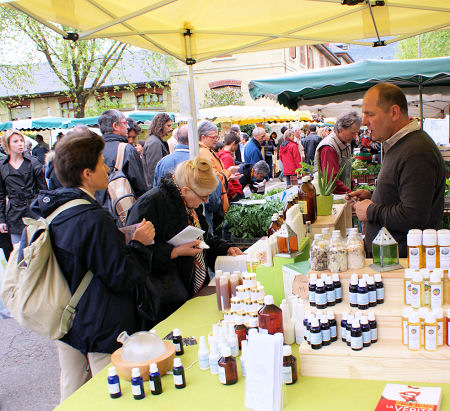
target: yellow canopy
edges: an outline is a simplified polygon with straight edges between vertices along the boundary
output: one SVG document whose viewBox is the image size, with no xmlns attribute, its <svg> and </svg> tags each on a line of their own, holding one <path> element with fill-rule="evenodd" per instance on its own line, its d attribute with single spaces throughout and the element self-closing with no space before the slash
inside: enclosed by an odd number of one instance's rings
<svg viewBox="0 0 450 411">
<path fill-rule="evenodd" d="M 106 37 L 173 56 L 183 61 L 190 59 L 201 61 L 225 54 L 282 48 L 304 44 L 314 44 L 326 42 L 337 42 L 372 45 L 374 40 L 389 43 L 420 33 L 450 27 L 450 4 L 448 0 L 387 0 L 383 1 L 367 0 L 225 0 L 52 0 L 0 0 L 0 4 L 20 10 L 65 35 L 63 31 L 51 23 L 60 23 L 80 30 L 79 38 Z M 360 4 L 347 5 L 340 2 Z"/>
</svg>

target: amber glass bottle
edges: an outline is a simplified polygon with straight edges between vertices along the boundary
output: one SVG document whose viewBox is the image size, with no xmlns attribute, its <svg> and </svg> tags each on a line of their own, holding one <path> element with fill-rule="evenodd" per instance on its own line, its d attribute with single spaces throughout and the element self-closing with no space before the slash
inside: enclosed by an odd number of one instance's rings
<svg viewBox="0 0 450 411">
<path fill-rule="evenodd" d="M 274 304 L 274 300 L 272 295 L 266 295 L 264 298 L 264 305 L 258 312 L 259 332 L 268 334 L 283 333 L 282 310 Z"/>
<path fill-rule="evenodd" d="M 268 232 L 267 236 L 269 237 L 272 235 L 281 228 L 281 225 L 279 223 L 279 218 L 278 214 L 273 214 L 271 221 L 271 224 L 269 225 Z"/>
<path fill-rule="evenodd" d="M 237 369 L 236 360 L 231 354 L 230 348 L 228 346 L 224 346 L 221 351 L 221 357 L 218 362 L 219 366 L 219 378 L 221 383 L 225 385 L 230 385 L 235 384 L 238 380 L 238 376 Z"/>
<path fill-rule="evenodd" d="M 317 218 L 317 207 L 316 192 L 314 186 L 310 182 L 311 176 L 306 176 L 302 178 L 302 183 L 303 184 L 299 185 L 298 192 L 299 203 L 303 208 L 303 220 L 305 224 L 309 220 L 313 224 Z"/>
</svg>

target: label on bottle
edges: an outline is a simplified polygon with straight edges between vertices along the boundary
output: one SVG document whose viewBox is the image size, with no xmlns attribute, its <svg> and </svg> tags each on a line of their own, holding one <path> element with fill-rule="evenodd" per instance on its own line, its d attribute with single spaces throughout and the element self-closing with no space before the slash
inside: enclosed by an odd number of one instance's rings
<svg viewBox="0 0 450 411">
<path fill-rule="evenodd" d="M 181 351 L 181 344 L 179 343 L 175 343 L 175 342 L 173 343 L 175 347 L 175 351 L 177 352 Z"/>
<path fill-rule="evenodd" d="M 289 366 L 283 366 L 282 369 L 282 379 L 283 383 L 287 384 L 291 384 L 292 382 L 292 368 Z"/>
<path fill-rule="evenodd" d="M 155 391 L 155 385 L 154 381 L 150 380 L 149 379 L 150 387 L 151 391 Z"/>
<path fill-rule="evenodd" d="M 431 289 L 429 280 L 424 280 L 424 305 L 428 306 L 429 304 L 430 306 L 430 293 Z"/>
<path fill-rule="evenodd" d="M 403 318 L 402 321 L 402 335 L 403 339 L 402 342 L 404 345 L 408 345 L 408 322 L 407 318 Z"/>
<path fill-rule="evenodd" d="M 199 355 L 198 359 L 199 361 L 199 368 L 203 370 L 208 369 L 209 367 L 209 359 L 208 355 Z"/>
<path fill-rule="evenodd" d="M 308 214 L 308 206 L 307 201 L 298 201 L 297 205 L 298 204 L 299 205 L 300 213 L 304 214 Z"/>
<path fill-rule="evenodd" d="M 218 374 L 218 370 L 219 366 L 218 363 L 218 359 L 216 358 L 212 359 L 211 358 L 209 362 L 210 368 L 210 372 L 213 374 Z M 241 361 L 242 363 L 242 360 Z"/>
<path fill-rule="evenodd" d="M 315 303 L 315 292 L 313 291 L 309 291 L 309 302 Z"/>
<path fill-rule="evenodd" d="M 116 394 L 120 392 L 120 384 L 118 383 L 114 383 L 112 384 L 108 384 L 109 392 L 111 394 Z"/>
<path fill-rule="evenodd" d="M 335 289 L 335 298 L 338 299 L 342 299 L 342 287 L 340 286 L 336 288 Z"/>
<path fill-rule="evenodd" d="M 225 368 L 221 366 L 219 366 L 219 370 L 218 375 L 219 373 L 219 379 L 222 384 L 226 384 L 226 379 Z"/>
<path fill-rule="evenodd" d="M 318 345 L 322 343 L 322 333 L 320 332 L 311 332 L 310 335 L 310 341 L 311 345 Z"/>
<path fill-rule="evenodd" d="M 431 326 L 427 325 L 425 325 L 425 350 L 430 351 L 435 351 L 437 348 L 437 327 L 432 325 Z"/>
<path fill-rule="evenodd" d="M 303 328 L 305 329 L 305 339 L 308 341 L 310 341 L 310 331 L 307 327 Z"/>
<path fill-rule="evenodd" d="M 443 346 L 444 344 L 444 321 L 442 320 L 437 320 L 437 345 L 439 346 Z"/>
<path fill-rule="evenodd" d="M 371 337 L 371 341 L 373 342 L 377 341 L 377 328 L 375 327 L 370 329 Z"/>
<path fill-rule="evenodd" d="M 376 290 L 372 291 L 372 290 L 368 292 L 369 296 L 369 302 L 371 303 L 375 303 L 377 300 L 377 295 Z"/>
<path fill-rule="evenodd" d="M 183 385 L 183 375 L 173 375 L 174 379 L 174 384 L 177 385 Z"/>
<path fill-rule="evenodd" d="M 408 327 L 408 348 L 411 350 L 419 350 L 420 348 L 420 325 L 413 325 L 409 324 Z"/>
<path fill-rule="evenodd" d="M 413 308 L 420 308 L 421 306 L 421 289 L 420 284 L 415 283 L 411 283 L 410 302 L 410 303 Z"/>
<path fill-rule="evenodd" d="M 405 304 L 410 305 L 411 305 L 411 280 L 406 280 L 406 278 L 404 282 L 405 296 Z"/>
<path fill-rule="evenodd" d="M 351 330 L 352 329 L 348 328 L 346 330 L 346 341 L 350 341 L 351 343 Z"/>
<path fill-rule="evenodd" d="M 443 269 L 447 269 L 447 271 L 450 267 L 450 247 L 441 247 L 439 248 L 440 258 L 440 268 Z"/>
<path fill-rule="evenodd" d="M 141 389 L 141 388 L 140 384 L 132 384 L 131 386 L 132 390 L 132 394 L 136 396 L 140 396 L 142 394 Z"/>
<path fill-rule="evenodd" d="M 370 330 L 368 331 L 364 331 L 362 332 L 363 342 L 365 344 L 371 343 L 371 334 Z"/>
<path fill-rule="evenodd" d="M 430 300 L 431 308 L 441 307 L 442 305 L 442 295 L 443 297 L 442 289 L 442 285 L 440 284 L 430 284 Z"/>
<path fill-rule="evenodd" d="M 335 291 L 334 289 L 330 291 L 328 291 L 326 292 L 327 296 L 327 302 L 335 302 L 336 298 Z"/>
<path fill-rule="evenodd" d="M 357 304 L 357 293 L 355 292 L 350 292 L 349 295 L 350 304 Z"/>
<path fill-rule="evenodd" d="M 362 305 L 368 305 L 369 303 L 369 293 L 367 292 L 362 293 L 358 292 L 357 295 L 357 303 L 359 306 Z"/>
<path fill-rule="evenodd" d="M 381 301 L 379 300 L 384 300 L 384 287 L 379 287 L 381 288 L 376 288 L 376 300 Z"/>
<path fill-rule="evenodd" d="M 351 339 L 351 348 L 354 349 L 361 349 L 363 346 L 363 339 L 362 335 L 358 336 L 352 336 Z"/>
<path fill-rule="evenodd" d="M 337 327 L 334 325 L 330 327 L 330 334 L 331 338 L 333 338 L 337 337 Z"/>
<path fill-rule="evenodd" d="M 318 293 L 316 292 L 315 298 L 316 306 L 322 306 L 327 304 L 327 293 Z"/>
<path fill-rule="evenodd" d="M 409 268 L 416 269 L 420 269 L 420 247 L 408 247 L 409 249 Z"/>
<path fill-rule="evenodd" d="M 325 329 L 323 330 L 322 331 L 322 341 L 330 341 L 331 337 L 331 334 L 330 329 Z"/>
<path fill-rule="evenodd" d="M 426 268 L 432 270 L 436 268 L 436 247 L 425 247 L 425 258 Z"/>
</svg>

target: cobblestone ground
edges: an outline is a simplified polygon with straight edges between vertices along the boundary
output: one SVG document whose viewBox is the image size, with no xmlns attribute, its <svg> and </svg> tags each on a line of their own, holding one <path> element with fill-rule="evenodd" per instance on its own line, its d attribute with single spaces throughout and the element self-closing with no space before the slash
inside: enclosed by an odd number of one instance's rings
<svg viewBox="0 0 450 411">
<path fill-rule="evenodd" d="M 59 403 L 59 366 L 55 343 L 41 337 L 37 334 L 23 328 L 13 319 L 0 319 L 0 411 L 50 411 Z"/>
</svg>

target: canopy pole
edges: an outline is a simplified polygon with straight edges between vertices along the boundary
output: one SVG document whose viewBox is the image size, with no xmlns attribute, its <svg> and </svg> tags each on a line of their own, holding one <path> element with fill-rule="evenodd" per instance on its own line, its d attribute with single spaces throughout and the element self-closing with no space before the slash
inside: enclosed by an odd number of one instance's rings
<svg viewBox="0 0 450 411">
<path fill-rule="evenodd" d="M 420 81 L 419 84 L 419 97 L 420 115 L 420 126 L 422 130 L 423 128 L 423 90 L 422 81 Z"/>
<path fill-rule="evenodd" d="M 188 82 L 190 105 L 191 114 L 191 118 L 192 124 L 189 128 L 192 133 L 189 133 L 189 149 L 191 158 L 198 156 L 199 152 L 199 148 L 198 123 L 196 107 L 195 90 L 194 78 L 193 71 L 193 66 L 196 62 L 196 60 L 192 58 L 191 41 L 191 36 L 192 34 L 190 29 L 186 29 L 184 33 L 186 49 L 186 57 L 185 62 L 187 66 L 188 76 Z"/>
</svg>

